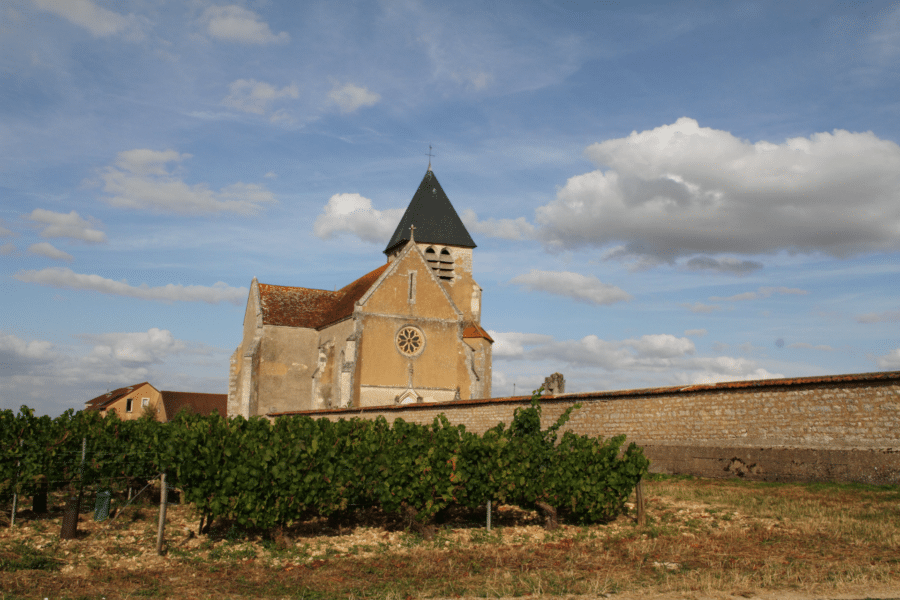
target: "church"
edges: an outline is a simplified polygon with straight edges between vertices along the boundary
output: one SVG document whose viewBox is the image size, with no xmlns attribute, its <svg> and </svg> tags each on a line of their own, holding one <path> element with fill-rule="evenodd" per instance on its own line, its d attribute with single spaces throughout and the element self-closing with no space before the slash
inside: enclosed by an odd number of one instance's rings
<svg viewBox="0 0 900 600">
<path fill-rule="evenodd" d="M 474 243 L 430 166 L 384 251 L 386 263 L 336 291 L 264 284 L 252 279 L 244 320 L 242 341 L 231 357 L 227 411 L 229 416 L 252 416 L 278 412 L 441 402 L 491 397 L 491 337 L 480 324 L 482 290 L 472 277 Z"/>
</svg>

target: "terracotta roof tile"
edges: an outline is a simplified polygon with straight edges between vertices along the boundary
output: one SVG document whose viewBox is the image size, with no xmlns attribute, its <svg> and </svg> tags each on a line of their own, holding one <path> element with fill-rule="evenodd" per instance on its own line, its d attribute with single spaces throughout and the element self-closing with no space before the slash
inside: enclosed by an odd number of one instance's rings
<svg viewBox="0 0 900 600">
<path fill-rule="evenodd" d="M 168 420 L 172 419 L 179 411 L 186 407 L 192 412 L 206 417 L 216 410 L 220 416 L 226 416 L 227 410 L 227 394 L 219 394 L 184 392 L 169 391 L 160 391 Z"/>
<path fill-rule="evenodd" d="M 260 300 L 263 320 L 263 324 L 319 329 L 348 317 L 352 314 L 355 304 L 368 290 L 386 269 L 388 265 L 384 264 L 337 291 L 259 284 Z"/>
<path fill-rule="evenodd" d="M 106 406 L 131 393 L 136 389 L 149 383 L 147 382 L 140 383 L 116 389 L 101 395 L 86 402 L 86 410 L 101 410 Z"/>
<path fill-rule="evenodd" d="M 481 326 L 476 324 L 472 324 L 464 329 L 463 336 L 465 338 L 483 338 L 487 340 L 492 343 L 495 341 L 492 338 Z"/>
</svg>

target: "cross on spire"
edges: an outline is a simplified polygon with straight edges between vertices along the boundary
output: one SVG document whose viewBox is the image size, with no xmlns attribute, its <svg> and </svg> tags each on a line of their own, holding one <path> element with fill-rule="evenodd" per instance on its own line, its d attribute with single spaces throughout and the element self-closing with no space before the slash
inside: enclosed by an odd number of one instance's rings
<svg viewBox="0 0 900 600">
<path fill-rule="evenodd" d="M 411 225 L 410 228 L 410 241 L 413 241 L 414 237 L 414 235 L 415 225 Z"/>
<path fill-rule="evenodd" d="M 432 152 L 432 147 L 433 146 L 429 145 L 429 151 L 425 154 L 430 157 L 429 158 L 428 167 L 428 171 L 431 171 L 431 159 L 434 155 L 435 156 Z"/>
</svg>

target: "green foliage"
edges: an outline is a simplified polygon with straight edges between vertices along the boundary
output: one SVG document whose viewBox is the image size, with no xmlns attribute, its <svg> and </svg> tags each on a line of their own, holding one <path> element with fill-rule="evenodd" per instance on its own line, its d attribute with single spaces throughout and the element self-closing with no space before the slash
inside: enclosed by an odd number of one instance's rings
<svg viewBox="0 0 900 600">
<path fill-rule="evenodd" d="M 561 431 L 578 405 L 569 408 L 550 426 L 542 430 L 541 390 L 536 391 L 529 407 L 517 409 L 508 427 L 501 423 L 480 436 L 466 431 L 464 426 L 453 426 L 443 414 L 427 426 L 397 420 L 315 420 L 305 416 L 282 418 L 272 423 L 264 418 L 226 418 L 216 414 L 205 417 L 182 410 L 169 424 L 146 418 L 122 422 L 113 413 L 104 418 L 95 412 L 68 412 L 55 419 L 37 417 L 25 406 L 16 414 L 0 410 L 0 496 L 33 492 L 44 482 L 60 485 L 97 486 L 133 478 L 151 479 L 163 471 L 205 518 L 228 519 L 241 528 L 272 529 L 316 514 L 325 516 L 354 508 L 377 506 L 388 512 L 402 512 L 425 525 L 452 503 L 476 508 L 490 500 L 530 507 L 543 504 L 563 511 L 579 522 L 597 522 L 615 517 L 641 477 L 646 474 L 649 462 L 634 443 L 622 452 L 624 436 L 603 440 Z M 81 439 L 88 439 L 87 459 L 81 464 Z"/>
</svg>

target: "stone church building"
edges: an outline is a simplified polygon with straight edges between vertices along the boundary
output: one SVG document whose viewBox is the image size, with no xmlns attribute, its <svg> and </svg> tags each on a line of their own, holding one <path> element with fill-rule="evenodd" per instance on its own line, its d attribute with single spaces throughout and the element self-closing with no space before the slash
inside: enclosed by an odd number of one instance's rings
<svg viewBox="0 0 900 600">
<path fill-rule="evenodd" d="M 336 291 L 262 284 L 252 279 L 244 320 L 242 341 L 232 356 L 227 409 L 229 416 L 251 416 L 277 412 L 490 398 L 491 394 L 491 338 L 480 324 L 482 290 L 472 277 L 473 250 L 476 246 L 429 166 L 428 170 L 384 251 L 388 262 Z"/>
</svg>

